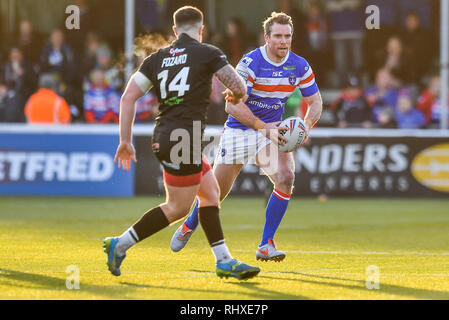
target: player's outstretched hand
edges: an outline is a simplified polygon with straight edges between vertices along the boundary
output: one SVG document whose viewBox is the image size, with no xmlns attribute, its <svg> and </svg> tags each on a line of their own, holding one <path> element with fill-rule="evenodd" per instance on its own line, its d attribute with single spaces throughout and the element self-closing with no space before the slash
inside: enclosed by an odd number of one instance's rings
<svg viewBox="0 0 449 320">
<path fill-rule="evenodd" d="M 239 99 L 237 100 L 233 93 L 230 89 L 227 89 L 221 93 L 225 96 L 225 100 L 231 103 L 232 104 L 237 105 L 240 101 L 245 102 L 248 96 L 246 94 L 241 100 Z"/>
<path fill-rule="evenodd" d="M 279 127 L 279 124 L 282 122 L 281 121 L 270 123 L 269 124 L 268 122 L 262 130 L 264 135 L 272 141 L 278 145 L 284 146 L 283 145 L 288 141 L 287 139 L 283 137 L 282 133 L 288 130 L 288 127 Z"/>
<path fill-rule="evenodd" d="M 135 163 L 137 163 L 136 154 L 135 148 L 134 147 L 132 143 L 125 143 L 123 142 L 118 146 L 114 160 L 114 164 L 118 162 L 118 167 L 129 171 L 131 166 L 131 159 Z"/>
</svg>

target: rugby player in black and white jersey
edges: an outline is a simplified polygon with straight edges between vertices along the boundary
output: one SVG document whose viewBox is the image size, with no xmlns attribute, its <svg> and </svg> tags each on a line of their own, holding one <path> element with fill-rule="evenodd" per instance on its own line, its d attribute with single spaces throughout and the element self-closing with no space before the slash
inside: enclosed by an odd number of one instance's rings
<svg viewBox="0 0 449 320">
<path fill-rule="evenodd" d="M 202 138 L 206 122 L 207 108 L 211 91 L 211 82 L 214 74 L 239 100 L 246 94 L 246 84 L 229 63 L 222 51 L 212 45 L 202 44 L 203 14 L 199 9 L 189 6 L 178 9 L 174 14 L 174 25 L 173 30 L 177 38 L 171 45 L 158 51 L 147 58 L 130 80 L 121 100 L 120 111 L 120 141 L 115 158 L 119 167 L 129 171 L 132 161 L 136 162 L 136 155 L 132 140 L 132 130 L 135 114 L 135 102 L 154 86 L 160 103 L 160 112 L 156 119 L 152 145 L 153 151 L 164 169 L 164 182 L 166 190 L 166 202 L 144 214 L 141 219 L 118 237 L 111 237 L 104 240 L 105 251 L 108 256 L 108 269 L 116 277 L 121 274 L 120 267 L 128 249 L 187 215 L 196 197 L 199 196 L 199 209 L 200 221 L 216 259 L 216 274 L 221 277 L 234 277 L 240 279 L 248 279 L 257 275 L 261 269 L 240 262 L 232 257 L 225 243 L 219 216 L 219 187 L 206 157 L 202 156 L 201 144 L 197 140 Z M 172 135 L 174 131 L 189 139 L 188 154 L 183 154 L 179 162 L 177 145 L 180 141 L 172 141 Z M 201 137 L 194 137 L 194 128 L 197 125 L 201 127 Z"/>
</svg>

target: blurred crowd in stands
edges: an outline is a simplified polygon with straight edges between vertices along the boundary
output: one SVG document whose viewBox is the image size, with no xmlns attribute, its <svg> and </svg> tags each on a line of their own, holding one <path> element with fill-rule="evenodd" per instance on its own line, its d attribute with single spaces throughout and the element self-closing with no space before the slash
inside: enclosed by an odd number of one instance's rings
<svg viewBox="0 0 449 320">
<path fill-rule="evenodd" d="M 427 0 L 348 0 L 308 1 L 306 6 L 298 8 L 292 0 L 278 0 L 277 10 L 285 12 L 292 17 L 295 25 L 292 51 L 306 58 L 313 68 L 325 102 L 325 112 L 319 126 L 401 128 L 428 128 L 439 126 L 441 111 L 439 97 L 440 84 L 438 64 L 438 56 L 437 1 Z M 95 13 L 87 0 L 76 0 L 81 10 L 81 30 L 66 30 L 63 26 L 56 27 L 49 35 L 38 34 L 29 19 L 20 21 L 17 33 L 4 43 L 0 55 L 0 122 L 59 123 L 118 123 L 120 98 L 125 84 L 123 51 L 111 45 L 96 28 Z M 234 67 L 244 54 L 264 44 L 263 33 L 252 35 L 241 17 L 235 17 L 228 20 L 223 34 L 206 27 L 203 41 L 216 45 L 223 50 Z M 167 24 L 157 17 L 157 0 L 137 0 L 137 17 L 141 34 L 153 34 L 150 42 L 142 36 L 136 50 L 136 66 L 161 42 L 169 43 L 175 39 Z M 214 78 L 209 115 L 209 124 L 223 124 L 226 118 L 221 83 Z M 154 92 L 150 91 L 138 101 L 136 122 L 152 122 L 157 114 L 158 102 Z M 365 8 L 372 3 L 380 8 L 380 30 L 367 30 L 365 24 Z M 301 116 L 305 106 L 297 90 L 287 104 L 300 105 L 297 113 Z"/>
</svg>

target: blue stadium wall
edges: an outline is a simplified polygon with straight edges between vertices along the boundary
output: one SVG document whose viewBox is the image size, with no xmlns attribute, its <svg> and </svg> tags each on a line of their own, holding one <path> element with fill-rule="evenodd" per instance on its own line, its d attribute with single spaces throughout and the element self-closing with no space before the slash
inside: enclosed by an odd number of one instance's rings
<svg viewBox="0 0 449 320">
<path fill-rule="evenodd" d="M 114 125 L 93 126 L 89 125 L 75 125 L 68 127 L 50 127 L 19 125 L 1 125 L 0 130 L 0 195 L 108 196 L 163 195 L 164 190 L 161 167 L 152 153 L 151 146 L 152 125 L 137 125 L 134 130 L 138 162 L 130 172 L 118 169 L 113 160 L 118 141 L 118 128 Z M 314 196 L 323 194 L 331 196 L 398 197 L 449 197 L 449 133 L 438 130 L 376 130 L 342 129 L 315 129 L 312 134 L 312 144 L 303 147 L 295 153 L 296 171 L 295 196 Z M 271 184 L 255 165 L 247 165 L 243 169 L 235 184 L 231 194 L 241 196 L 260 196 L 271 191 Z M 206 132 L 206 141 L 211 141 L 206 154 L 212 163 L 221 131 L 221 127 L 209 127 Z"/>
</svg>

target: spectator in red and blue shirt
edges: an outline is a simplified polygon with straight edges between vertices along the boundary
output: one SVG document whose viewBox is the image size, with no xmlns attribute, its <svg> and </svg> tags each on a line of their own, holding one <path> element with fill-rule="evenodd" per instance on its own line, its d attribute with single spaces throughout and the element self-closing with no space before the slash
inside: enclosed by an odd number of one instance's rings
<svg viewBox="0 0 449 320">
<path fill-rule="evenodd" d="M 84 110 L 86 121 L 90 123 L 105 123 L 114 122 L 114 110 L 119 109 L 120 99 L 120 95 L 106 84 L 104 72 L 96 68 L 91 74 L 91 81 L 89 84 L 89 89 L 85 92 L 84 99 Z"/>
</svg>

